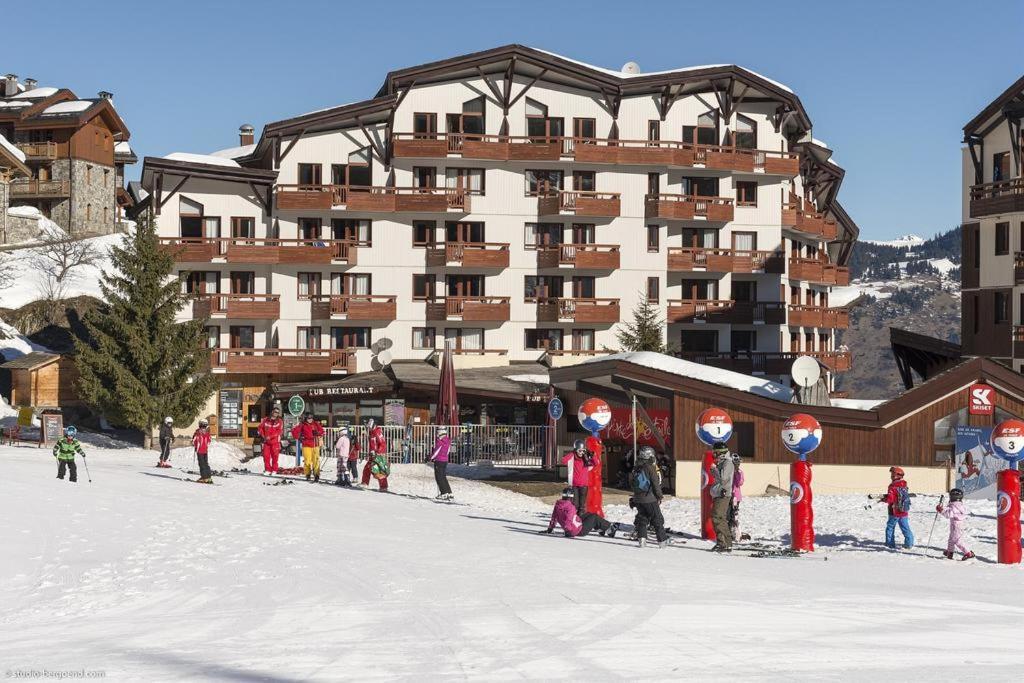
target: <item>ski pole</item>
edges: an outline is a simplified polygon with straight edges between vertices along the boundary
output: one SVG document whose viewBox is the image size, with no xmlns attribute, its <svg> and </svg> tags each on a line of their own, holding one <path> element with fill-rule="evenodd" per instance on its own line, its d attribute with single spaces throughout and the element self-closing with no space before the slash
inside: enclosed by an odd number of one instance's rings
<svg viewBox="0 0 1024 683">
<path fill-rule="evenodd" d="M 85 457 L 83 454 L 83 464 L 85 468 L 87 475 L 88 482 L 91 483 L 91 475 L 88 468 L 86 455 Z"/>
<path fill-rule="evenodd" d="M 939 514 L 936 510 L 935 516 L 933 520 L 933 524 L 930 531 L 926 548 L 926 555 L 930 554 L 932 537 Z M 941 506 L 944 500 L 944 494 L 940 496 L 939 506 Z"/>
</svg>

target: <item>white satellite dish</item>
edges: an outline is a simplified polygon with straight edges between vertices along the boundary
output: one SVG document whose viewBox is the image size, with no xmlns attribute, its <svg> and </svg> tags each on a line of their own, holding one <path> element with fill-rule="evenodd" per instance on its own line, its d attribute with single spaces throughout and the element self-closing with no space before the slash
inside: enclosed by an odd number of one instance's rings
<svg viewBox="0 0 1024 683">
<path fill-rule="evenodd" d="M 638 63 L 634 61 L 629 61 L 622 66 L 621 72 L 625 74 L 640 74 L 640 67 Z"/>
<path fill-rule="evenodd" d="M 376 354 L 376 358 L 377 362 L 383 367 L 390 365 L 393 359 L 391 352 L 385 349 Z"/>
<path fill-rule="evenodd" d="M 799 386 L 805 388 L 815 385 L 818 381 L 821 373 L 820 366 L 817 360 L 809 356 L 799 356 L 793 363 L 791 369 L 791 375 L 794 382 Z"/>
</svg>

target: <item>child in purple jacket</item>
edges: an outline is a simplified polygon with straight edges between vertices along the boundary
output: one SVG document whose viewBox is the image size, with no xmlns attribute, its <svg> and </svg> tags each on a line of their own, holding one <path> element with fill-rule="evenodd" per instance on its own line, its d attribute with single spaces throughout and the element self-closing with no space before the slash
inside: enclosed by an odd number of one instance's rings
<svg viewBox="0 0 1024 683">
<path fill-rule="evenodd" d="M 975 554 L 966 547 L 966 535 L 964 531 L 964 521 L 968 513 L 963 503 L 963 491 L 958 488 L 954 488 L 949 491 L 950 501 L 948 506 L 936 505 L 936 511 L 950 521 L 950 529 L 947 546 L 944 556 L 948 559 L 954 559 L 954 554 L 957 549 L 963 554 L 962 560 L 968 560 L 974 558 Z"/>
<path fill-rule="evenodd" d="M 732 501 L 729 516 L 729 520 L 732 531 L 733 538 L 737 540 L 750 540 L 749 534 L 741 534 L 739 527 L 739 510 L 742 499 L 742 487 L 746 478 L 741 468 L 741 458 L 738 454 L 733 456 L 734 468 L 734 473 L 732 487 Z"/>
<path fill-rule="evenodd" d="M 569 538 L 588 535 L 592 530 L 598 529 L 601 536 L 614 537 L 617 532 L 617 525 L 611 523 L 595 513 L 586 513 L 580 518 L 573 503 L 574 487 L 568 487 L 563 490 L 561 499 L 555 504 L 548 528 L 538 533 L 551 534 L 556 524 L 562 527 L 565 536 Z"/>
<path fill-rule="evenodd" d="M 446 470 L 449 460 L 451 444 L 447 428 L 442 426 L 437 431 L 437 436 L 430 460 L 433 464 L 436 483 L 440 492 L 435 499 L 449 501 L 454 498 L 446 475 Z"/>
</svg>

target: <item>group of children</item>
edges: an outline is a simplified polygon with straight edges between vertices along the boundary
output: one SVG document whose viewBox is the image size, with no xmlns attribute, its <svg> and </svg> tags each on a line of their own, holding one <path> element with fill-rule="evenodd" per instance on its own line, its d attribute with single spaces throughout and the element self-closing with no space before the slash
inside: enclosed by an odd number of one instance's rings
<svg viewBox="0 0 1024 683">
<path fill-rule="evenodd" d="M 891 549 L 896 549 L 895 530 L 899 528 L 903 538 L 903 547 L 908 550 L 914 546 L 915 538 L 909 524 L 909 514 L 911 503 L 909 488 L 905 478 L 905 472 L 901 467 L 895 466 L 890 468 L 891 481 L 886 493 L 878 500 L 887 504 L 888 514 L 885 536 L 885 545 Z M 936 507 L 936 513 L 949 520 L 949 532 L 946 549 L 943 554 L 947 559 L 955 559 L 955 552 L 960 551 L 962 560 L 972 559 L 976 555 L 967 547 L 964 521 L 968 514 L 963 502 L 964 492 L 959 488 L 952 488 L 949 492 L 949 505 L 943 505 L 941 501 Z"/>
</svg>

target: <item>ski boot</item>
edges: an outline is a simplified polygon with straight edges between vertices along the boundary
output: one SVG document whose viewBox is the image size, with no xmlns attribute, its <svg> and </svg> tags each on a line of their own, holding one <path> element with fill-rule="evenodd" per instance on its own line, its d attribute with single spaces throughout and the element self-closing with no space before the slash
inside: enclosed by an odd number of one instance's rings
<svg viewBox="0 0 1024 683">
<path fill-rule="evenodd" d="M 964 561 L 972 559 L 976 557 L 975 553 L 972 551 L 968 551 L 968 552 L 964 554 L 961 561 Z"/>
<path fill-rule="evenodd" d="M 943 551 L 943 555 L 946 559 L 953 560 L 954 558 L 954 553 L 951 551 L 946 550 L 948 551 Z"/>
<path fill-rule="evenodd" d="M 666 539 L 657 543 L 659 549 L 663 549 L 672 545 L 672 541 L 670 538 L 666 538 Z"/>
<path fill-rule="evenodd" d="M 313 478 L 314 483 L 318 483 L 320 478 L 320 474 L 319 473 L 315 473 L 314 476 L 314 480 Z"/>
<path fill-rule="evenodd" d="M 642 548 L 646 547 L 647 544 L 647 540 L 646 536 L 641 536 L 638 540 L 638 545 L 641 549 Z"/>
</svg>

